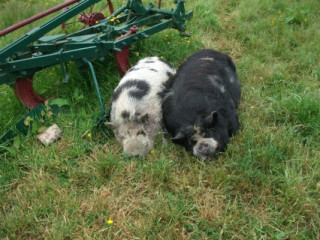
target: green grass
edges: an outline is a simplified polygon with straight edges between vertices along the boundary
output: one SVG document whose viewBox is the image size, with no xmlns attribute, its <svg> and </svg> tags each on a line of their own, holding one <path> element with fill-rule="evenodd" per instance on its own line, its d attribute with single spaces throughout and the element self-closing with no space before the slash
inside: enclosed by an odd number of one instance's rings
<svg viewBox="0 0 320 240">
<path fill-rule="evenodd" d="M 62 78 L 60 68 L 56 67 L 37 73 L 35 77 L 35 89 L 47 98 L 56 97 L 68 100 L 71 109 L 37 125 L 46 126 L 56 122 L 63 131 L 62 139 L 48 147 L 43 147 L 36 138 L 35 132 L 15 138 L 13 146 L 0 146 L 8 150 L 0 154 L 0 239 L 297 239 L 320 239 L 320 104 L 320 45 L 319 14 L 320 2 L 286 0 L 210 1 L 186 1 L 186 9 L 194 9 L 194 17 L 188 24 L 188 31 L 192 36 L 189 42 L 173 30 L 165 31 L 132 46 L 130 59 L 133 64 L 140 58 L 153 55 L 162 56 L 177 68 L 186 57 L 201 48 L 211 48 L 228 53 L 235 61 L 242 88 L 242 97 L 239 111 L 241 128 L 228 147 L 227 151 L 211 162 L 203 162 L 193 157 L 178 146 L 170 143 L 163 145 L 159 138 L 153 152 L 144 159 L 128 159 L 121 154 L 121 149 L 108 129 L 102 126 L 94 127 L 93 120 L 99 115 L 99 108 L 88 68 L 78 69 L 74 63 L 70 65 L 71 77 L 67 86 L 61 83 Z M 6 27 L 47 7 L 41 0 L 24 1 L 13 0 L 0 2 L 0 28 Z M 0 133 L 4 132 L 27 111 L 14 96 L 11 87 L 1 85 L 0 90 Z M 105 61 L 94 63 L 105 104 L 109 102 L 113 91 L 120 78 L 113 57 L 109 55 Z M 5 46 L 40 23 L 36 23 L 0 39 L 0 48 Z M 173 7 L 172 1 L 163 1 L 164 8 Z M 117 9 L 123 1 L 114 1 Z M 109 218 L 114 221 L 112 225 L 105 223 Z M 48 1 L 48 5 L 53 6 L 56 1 Z"/>
</svg>

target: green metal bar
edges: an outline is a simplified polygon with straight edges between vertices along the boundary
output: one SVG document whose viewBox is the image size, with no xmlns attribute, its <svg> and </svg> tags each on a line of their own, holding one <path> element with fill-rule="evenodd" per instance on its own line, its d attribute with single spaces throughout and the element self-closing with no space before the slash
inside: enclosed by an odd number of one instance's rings
<svg viewBox="0 0 320 240">
<path fill-rule="evenodd" d="M 13 77 L 11 78 L 7 75 L 15 73 L 15 77 L 20 76 L 26 76 L 27 70 L 32 69 L 42 69 L 67 61 L 74 61 L 82 59 L 85 55 L 89 59 L 94 59 L 104 55 L 109 51 L 120 49 L 133 43 L 173 26 L 173 20 L 170 19 L 159 23 L 155 25 L 151 28 L 148 28 L 133 35 L 127 37 L 116 41 L 106 41 L 83 43 L 73 43 L 67 44 L 62 48 L 71 50 L 66 50 L 60 53 L 59 51 L 52 54 L 48 54 L 32 58 L 13 61 L 2 66 L 3 75 L 0 72 L 0 83 L 9 83 Z M 45 45 L 42 47 L 56 49 L 52 46 Z M 40 50 L 42 46 L 38 46 Z"/>
<path fill-rule="evenodd" d="M 3 68 L 9 72 L 18 72 L 27 69 L 35 68 L 40 66 L 42 69 L 46 67 L 58 64 L 62 61 L 69 61 L 82 59 L 85 56 L 89 58 L 94 58 L 98 56 L 98 49 L 96 46 L 92 45 L 90 46 L 85 48 L 67 51 L 62 52 L 61 54 L 58 52 L 28 59 L 18 60 L 15 61 L 7 64 L 7 68 Z"/>
<path fill-rule="evenodd" d="M 108 16 L 108 18 L 111 18 L 120 14 L 125 10 L 127 9 L 127 5 L 124 5 L 122 6 L 117 10 L 115 12 Z"/>
<path fill-rule="evenodd" d="M 172 15 L 172 11 L 166 10 L 156 8 L 152 8 L 151 7 L 150 12 L 159 13 L 160 14 L 167 15 L 169 17 L 173 16 Z"/>
<path fill-rule="evenodd" d="M 126 37 L 114 42 L 114 43 L 115 48 L 121 48 L 125 46 L 131 45 L 134 42 L 138 41 L 138 40 L 146 38 L 146 36 L 150 36 L 161 31 L 170 27 L 173 25 L 173 21 L 171 20 L 167 20 L 165 21 L 164 21 L 155 25 L 151 28 L 146 29 L 140 32 L 130 36 Z"/>
<path fill-rule="evenodd" d="M 87 59 L 83 59 L 84 62 L 88 64 L 91 72 L 92 77 L 94 82 L 95 88 L 97 95 L 99 103 L 101 109 L 101 113 L 98 118 L 97 122 L 100 122 L 104 117 L 105 119 L 106 113 L 101 96 L 99 87 L 96 76 L 95 71 L 91 62 Z"/>
<path fill-rule="evenodd" d="M 96 38 L 91 39 L 86 37 L 89 35 L 82 36 L 85 39 L 89 39 L 88 42 L 80 42 L 76 41 L 69 43 L 63 40 L 62 43 L 58 42 L 54 44 L 37 44 L 33 46 L 37 51 L 44 52 L 51 52 L 56 51 L 53 53 L 12 61 L 2 65 L 0 71 L 0 84 L 13 84 L 13 81 L 18 77 L 23 77 L 35 69 L 39 70 L 67 61 L 81 60 L 85 56 L 90 59 L 94 59 L 104 55 L 109 51 L 113 50 L 117 51 L 123 47 L 131 44 L 170 27 L 175 27 L 177 23 L 172 20 L 173 18 L 163 22 L 159 21 L 165 16 L 158 14 L 152 16 L 146 17 L 134 23 L 118 27 L 109 27 L 112 33 L 117 33 L 127 31 L 132 25 L 137 25 L 138 27 L 159 22 L 159 23 L 143 31 L 140 31 L 136 34 L 119 40 L 114 42 L 112 41 L 104 41 L 103 38 L 110 37 L 110 33 L 105 33 L 100 35 L 96 35 Z M 192 17 L 192 12 L 190 12 L 185 15 L 185 19 L 188 19 Z M 60 53 L 61 49 L 63 49 L 64 53 Z"/>
<path fill-rule="evenodd" d="M 46 44 L 39 44 L 35 45 L 38 51 L 56 51 L 55 53 L 47 54 L 29 58 L 18 60 L 12 61 L 2 65 L 2 72 L 16 72 L 38 67 L 40 66 L 42 69 L 46 67 L 61 63 L 61 61 L 70 61 L 82 59 L 85 56 L 90 59 L 98 57 L 108 51 L 113 50 L 116 48 L 127 46 L 134 42 L 138 41 L 140 38 L 144 39 L 144 36 L 138 33 L 128 38 L 118 40 L 114 42 L 112 41 L 103 41 L 101 40 L 105 35 L 99 36 L 100 41 L 95 40 L 87 43 L 66 43 L 62 44 L 56 43 L 58 45 Z M 134 25 L 142 26 L 156 22 L 161 21 L 161 15 L 155 15 L 141 20 L 136 22 L 136 24 L 130 24 L 126 26 L 116 27 L 113 30 L 113 32 L 120 32 L 128 29 Z M 168 21 L 159 24 L 149 28 L 146 34 L 151 35 L 172 26 L 172 24 L 167 22 L 172 22 L 172 20 L 166 20 Z M 57 51 L 60 45 L 64 50 L 63 52 Z M 106 33 L 105 37 L 110 34 Z M 45 49 L 40 49 L 43 47 Z M 99 52 L 102 50 L 104 52 Z M 1 74 L 0 77 L 1 80 Z"/>
<path fill-rule="evenodd" d="M 6 47 L 0 51 L 0 61 L 10 56 L 16 52 L 21 51 L 26 48 L 29 44 L 35 41 L 41 37 L 45 34 L 52 30 L 56 27 L 60 25 L 92 5 L 102 0 L 84 0 L 79 3 L 65 12 L 61 14 L 44 24 L 32 30 L 22 37 L 16 41 Z"/>
<path fill-rule="evenodd" d="M 142 3 L 141 0 L 129 0 L 127 6 L 128 4 L 128 8 L 129 8 L 135 12 L 143 16 L 143 15 L 147 14 L 145 13 L 147 12 Z"/>
</svg>

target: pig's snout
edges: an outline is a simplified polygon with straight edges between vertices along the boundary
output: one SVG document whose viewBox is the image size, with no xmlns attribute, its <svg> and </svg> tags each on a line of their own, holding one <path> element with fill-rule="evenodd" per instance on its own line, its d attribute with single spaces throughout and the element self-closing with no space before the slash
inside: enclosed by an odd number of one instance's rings
<svg viewBox="0 0 320 240">
<path fill-rule="evenodd" d="M 140 141 L 136 139 L 128 139 L 130 140 L 125 140 L 123 146 L 123 152 L 128 155 L 131 156 L 137 156 L 144 157 L 151 149 L 150 144 L 146 141 Z"/>
<path fill-rule="evenodd" d="M 216 154 L 217 146 L 218 148 L 218 143 L 212 138 L 201 138 L 203 139 L 199 139 L 197 143 L 193 148 L 193 153 L 194 155 L 203 159 L 207 159 L 212 157 Z"/>
<path fill-rule="evenodd" d="M 205 143 L 202 144 L 201 143 L 198 149 L 198 152 L 202 154 L 206 155 L 210 154 L 211 150 L 211 146 L 209 144 Z"/>
</svg>

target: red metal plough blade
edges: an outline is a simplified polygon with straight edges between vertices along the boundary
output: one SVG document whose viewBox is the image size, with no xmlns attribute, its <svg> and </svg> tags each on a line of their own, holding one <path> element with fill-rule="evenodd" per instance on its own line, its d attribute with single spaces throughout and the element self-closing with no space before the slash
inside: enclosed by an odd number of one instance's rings
<svg viewBox="0 0 320 240">
<path fill-rule="evenodd" d="M 123 75 L 127 72 L 128 69 L 130 69 L 129 56 L 129 52 L 130 46 L 129 46 L 122 48 L 122 52 L 117 52 L 115 53 L 117 66 L 120 73 Z"/>
<path fill-rule="evenodd" d="M 123 47 L 121 52 L 117 52 L 115 53 L 117 65 L 118 69 L 122 75 L 124 75 L 130 67 L 129 58 L 129 52 L 130 46 L 125 46 L 127 47 Z M 132 26 L 127 33 L 115 39 L 117 40 L 121 39 L 136 33 L 139 29 L 137 26 Z"/>
<path fill-rule="evenodd" d="M 16 80 L 15 88 L 15 93 L 20 100 L 27 108 L 32 109 L 44 102 L 46 99 L 36 93 L 33 87 L 33 81 L 32 83 L 33 75 L 30 76 L 25 78 L 20 78 Z"/>
</svg>

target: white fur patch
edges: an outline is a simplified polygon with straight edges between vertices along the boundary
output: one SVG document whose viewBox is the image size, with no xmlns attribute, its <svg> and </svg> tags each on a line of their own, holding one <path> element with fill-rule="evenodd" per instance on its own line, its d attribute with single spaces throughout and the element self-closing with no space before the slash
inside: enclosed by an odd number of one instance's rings
<svg viewBox="0 0 320 240">
<path fill-rule="evenodd" d="M 232 71 L 228 68 L 225 70 L 227 70 L 229 78 L 230 83 L 236 82 L 236 80 Z"/>
<path fill-rule="evenodd" d="M 206 57 L 202 57 L 204 58 L 200 58 L 199 60 L 212 61 L 214 61 L 214 58 Z"/>
<path fill-rule="evenodd" d="M 169 79 L 177 71 L 157 57 L 149 57 L 139 61 L 134 67 L 130 69 L 120 81 L 116 89 L 115 88 L 116 96 L 112 101 L 110 117 L 111 122 L 118 127 L 114 131 L 118 142 L 122 144 L 124 152 L 130 155 L 137 155 L 144 156 L 149 153 L 153 146 L 156 135 L 161 129 L 162 119 L 162 100 L 158 93 L 164 92 L 165 84 Z M 137 121 L 135 117 L 144 115 L 148 113 L 148 122 L 146 123 Z M 131 83 L 141 82 L 139 83 L 145 86 L 143 88 L 139 90 L 137 86 Z M 142 128 L 145 130 L 145 135 L 138 135 L 138 130 Z M 130 117 L 123 118 L 123 112 Z M 148 86 L 148 90 L 144 90 L 144 89 L 146 84 Z M 126 83 L 125 87 L 121 86 Z M 142 94 L 138 98 L 138 94 Z"/>
<path fill-rule="evenodd" d="M 208 78 L 213 85 L 217 88 L 219 88 L 222 93 L 226 92 L 225 91 L 225 87 L 223 85 L 219 84 L 218 80 L 217 82 L 217 77 L 214 75 L 209 75 Z"/>
<path fill-rule="evenodd" d="M 205 159 L 207 156 L 202 155 L 198 150 L 201 144 L 208 144 L 210 147 L 210 152 L 213 153 L 215 152 L 218 146 L 218 142 L 216 141 L 212 138 L 199 138 L 196 144 L 193 148 L 193 152 L 194 156 L 196 156 Z"/>
<path fill-rule="evenodd" d="M 140 99 L 136 99 L 129 96 L 129 92 L 135 88 L 124 89 L 121 93 L 116 101 L 112 103 L 111 116 L 111 121 L 121 123 L 123 120 L 121 116 L 122 111 L 129 111 L 131 116 L 137 112 L 144 113 L 150 113 L 150 115 L 162 119 L 161 100 L 158 95 L 158 93 L 164 90 L 164 83 L 169 80 L 168 72 L 173 75 L 177 72 L 160 59 L 161 58 L 155 57 L 148 57 L 138 61 L 139 62 L 133 67 L 138 70 L 128 71 L 119 83 L 117 88 L 126 82 L 132 80 L 142 80 L 146 82 L 150 86 L 150 90 L 147 95 Z M 157 71 L 150 71 L 150 67 L 151 68 Z"/>
</svg>

